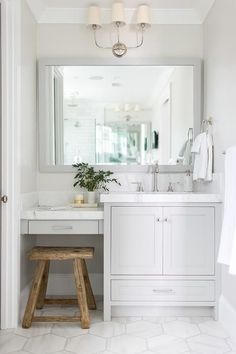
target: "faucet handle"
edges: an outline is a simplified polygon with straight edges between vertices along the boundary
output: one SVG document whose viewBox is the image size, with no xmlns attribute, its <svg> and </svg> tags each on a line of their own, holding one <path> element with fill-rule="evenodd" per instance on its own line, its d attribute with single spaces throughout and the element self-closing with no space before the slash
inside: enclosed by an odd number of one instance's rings
<svg viewBox="0 0 236 354">
<path fill-rule="evenodd" d="M 168 187 L 167 192 L 174 192 L 174 187 L 172 183 L 173 182 L 169 182 L 169 183 Z"/>
<path fill-rule="evenodd" d="M 143 192 L 144 190 L 142 182 L 133 182 L 131 183 L 137 185 L 137 192 Z"/>
<path fill-rule="evenodd" d="M 159 165 L 158 161 L 154 161 L 153 166 L 152 164 L 153 172 L 154 173 L 159 173 Z"/>
</svg>

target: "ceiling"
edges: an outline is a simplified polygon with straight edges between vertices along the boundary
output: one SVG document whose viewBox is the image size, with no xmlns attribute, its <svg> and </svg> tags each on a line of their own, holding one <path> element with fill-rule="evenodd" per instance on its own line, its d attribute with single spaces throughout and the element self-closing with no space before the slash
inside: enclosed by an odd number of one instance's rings
<svg viewBox="0 0 236 354">
<path fill-rule="evenodd" d="M 152 9 L 151 14 L 153 24 L 202 24 L 215 1 L 216 0 L 148 0 L 144 2 L 143 0 L 123 0 L 126 10 L 127 23 L 133 23 L 135 16 L 134 17 L 137 5 L 145 3 L 150 5 Z M 49 0 L 27 0 L 28 3 L 38 23 L 71 23 L 86 24 L 88 6 L 94 4 L 99 5 L 102 9 L 102 22 L 105 24 L 110 22 L 111 12 L 110 10 L 113 0 Z"/>
<path fill-rule="evenodd" d="M 159 93 L 163 88 L 175 67 L 148 66 L 132 66 L 132 70 L 130 66 L 82 66 L 69 66 L 63 67 L 64 87 L 65 96 L 68 98 L 75 96 L 81 101 L 93 103 L 106 103 L 107 107 L 111 104 L 112 108 L 114 104 L 123 104 L 127 103 L 132 104 L 140 104 L 144 109 L 151 108 L 153 103 L 152 101 L 155 95 L 155 101 Z M 190 66 L 188 69 L 193 70 Z"/>
</svg>

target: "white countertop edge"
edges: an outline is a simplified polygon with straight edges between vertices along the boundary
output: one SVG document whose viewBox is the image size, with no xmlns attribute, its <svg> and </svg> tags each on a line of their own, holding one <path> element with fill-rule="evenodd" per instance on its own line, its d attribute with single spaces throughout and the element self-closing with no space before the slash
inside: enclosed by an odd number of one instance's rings
<svg viewBox="0 0 236 354">
<path fill-rule="evenodd" d="M 30 210 L 25 210 L 21 212 L 21 219 L 24 220 L 75 220 L 79 221 L 80 220 L 103 220 L 104 218 L 104 214 L 103 210 L 99 209 L 99 210 L 74 210 L 57 210 L 53 211 L 49 210 L 36 211 L 35 209 L 28 209 Z"/>
</svg>

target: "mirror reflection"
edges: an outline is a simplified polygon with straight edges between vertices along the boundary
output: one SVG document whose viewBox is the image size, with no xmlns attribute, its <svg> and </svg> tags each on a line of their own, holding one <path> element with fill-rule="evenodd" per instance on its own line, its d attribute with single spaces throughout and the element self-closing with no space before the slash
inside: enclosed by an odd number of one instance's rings
<svg viewBox="0 0 236 354">
<path fill-rule="evenodd" d="M 47 134 L 45 134 L 45 144 L 47 152 L 48 165 L 71 165 L 77 162 L 84 162 L 94 165 L 99 164 L 114 165 L 143 165 L 152 163 L 157 160 L 161 165 L 191 164 L 191 146 L 193 138 L 194 113 L 193 106 L 193 66 L 47 66 L 46 73 L 46 89 L 45 94 L 46 100 Z"/>
</svg>

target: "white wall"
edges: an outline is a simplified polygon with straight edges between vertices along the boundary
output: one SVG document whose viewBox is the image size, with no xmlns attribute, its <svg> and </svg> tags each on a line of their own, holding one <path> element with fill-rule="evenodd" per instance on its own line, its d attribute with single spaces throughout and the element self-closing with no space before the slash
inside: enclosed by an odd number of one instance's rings
<svg viewBox="0 0 236 354">
<path fill-rule="evenodd" d="M 216 172 L 224 172 L 224 157 L 222 153 L 228 146 L 236 145 L 236 103 L 235 99 L 236 87 L 236 43 L 235 39 L 236 27 L 236 0 L 216 0 L 215 4 L 212 9 L 204 25 L 204 32 L 205 80 L 205 116 L 212 116 L 214 120 L 215 156 L 215 162 Z M 223 295 L 236 310 L 236 276 L 232 276 L 228 275 L 228 269 L 224 266 L 223 273 Z"/>
<path fill-rule="evenodd" d="M 203 33 L 202 26 L 198 25 L 155 25 L 150 30 L 145 33 L 145 42 L 144 46 L 136 50 L 130 50 L 126 57 L 135 58 L 182 57 L 196 57 L 201 58 L 203 55 Z M 37 54 L 38 58 L 49 57 L 71 57 L 78 58 L 82 57 L 93 58 L 114 58 L 109 50 L 102 50 L 95 47 L 93 40 L 93 35 L 85 26 L 77 25 L 72 25 L 43 24 L 38 25 L 37 36 Z M 72 190 L 73 174 L 52 174 L 38 173 L 38 178 L 37 182 L 38 190 Z M 128 39 L 131 44 L 135 38 L 135 32 L 128 32 Z M 101 39 L 106 42 L 109 38 L 108 34 L 102 35 L 101 31 Z M 116 62 L 123 59 L 114 59 Z"/>
<path fill-rule="evenodd" d="M 36 143 L 37 139 L 36 126 L 36 27 L 37 25 L 25 0 L 21 0 L 21 156 L 21 193 L 31 193 L 37 190 L 36 178 L 37 174 L 37 148 Z M 21 235 L 21 289 L 27 284 L 31 277 L 32 262 L 31 265 L 27 260 L 26 255 L 26 251 L 33 246 L 34 240 Z"/>
</svg>

